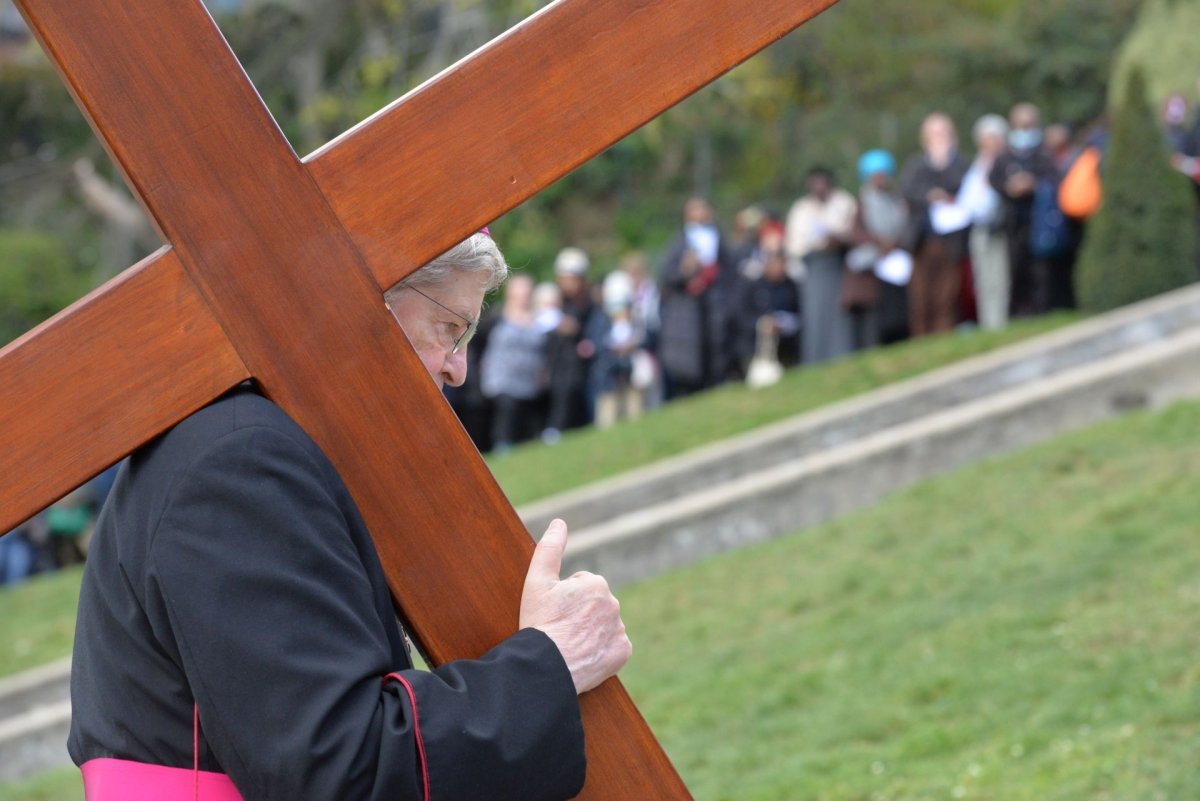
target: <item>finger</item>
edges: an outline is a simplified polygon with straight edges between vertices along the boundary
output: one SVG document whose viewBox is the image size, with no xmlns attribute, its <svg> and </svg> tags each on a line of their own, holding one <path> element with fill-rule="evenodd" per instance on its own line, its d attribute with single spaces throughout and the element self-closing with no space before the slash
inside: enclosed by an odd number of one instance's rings
<svg viewBox="0 0 1200 801">
<path fill-rule="evenodd" d="M 556 583 L 559 579 L 562 561 L 567 542 L 568 534 L 567 527 L 564 521 L 555 518 L 550 524 L 535 548 L 526 580 L 526 585 L 532 584 L 543 585 Z"/>
</svg>

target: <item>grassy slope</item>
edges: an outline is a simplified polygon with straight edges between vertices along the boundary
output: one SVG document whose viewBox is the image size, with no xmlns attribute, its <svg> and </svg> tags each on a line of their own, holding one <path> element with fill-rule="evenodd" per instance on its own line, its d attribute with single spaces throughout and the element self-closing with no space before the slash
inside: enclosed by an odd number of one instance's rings
<svg viewBox="0 0 1200 801">
<path fill-rule="evenodd" d="M 701 800 L 917 801 L 962 798 L 1009 801 L 1175 801 L 1200 795 L 1200 661 L 1200 543 L 1196 537 L 1200 515 L 1200 404 L 1186 404 L 1159 413 L 1131 416 L 919 485 L 841 521 L 668 574 L 622 591 L 623 611 L 638 650 L 623 677 L 696 795 Z M 0 788 L 0 801 L 78 799 L 78 782 L 69 771 L 41 778 L 38 784 Z"/>
<path fill-rule="evenodd" d="M 741 386 L 730 386 L 673 404 L 638 422 L 603 431 L 572 432 L 555 449 L 533 444 L 493 462 L 493 468 L 514 503 L 522 503 L 576 486 L 768 423 L 1058 327 L 1076 318 L 1065 314 L 1016 323 L 1004 332 L 974 332 L 937 337 L 857 355 L 841 362 L 812 369 L 791 371 L 780 385 L 754 393 Z M 0 677 L 70 654 L 80 572 L 71 570 L 63 574 L 38 578 L 16 591 L 0 588 L 0 643 L 12 643 L 13 647 L 0 649 Z"/>
<path fill-rule="evenodd" d="M 0 587 L 0 644 L 0 677 L 70 655 L 74 632 L 74 621 L 82 569 L 78 567 L 51 574 L 39 576 L 16 587 Z"/>
<path fill-rule="evenodd" d="M 603 431 L 592 429 L 569 432 L 553 450 L 538 443 L 520 447 L 505 456 L 488 460 L 494 474 L 514 504 L 520 504 L 599 480 L 660 459 L 931 370 L 1061 326 L 1079 318 L 1072 315 L 1062 314 L 1017 322 L 1004 331 L 957 333 L 860 353 L 842 361 L 809 369 L 790 370 L 777 386 L 753 392 L 740 385 L 730 385 L 668 405 L 638 421 Z"/>
<path fill-rule="evenodd" d="M 82 783 L 76 768 L 64 768 L 22 783 L 10 784 L 0 784 L 0 801 L 80 801 L 83 797 Z"/>
<path fill-rule="evenodd" d="M 1200 493 L 1200 405 L 1184 405 L 1159 414 L 1125 419 L 917 486 L 866 511 L 818 529 L 681 570 L 623 592 L 623 611 L 638 650 L 624 678 L 699 799 L 822 799 L 827 801 L 972 798 L 996 801 L 1141 801 L 1200 797 L 1200 629 Z"/>
</svg>

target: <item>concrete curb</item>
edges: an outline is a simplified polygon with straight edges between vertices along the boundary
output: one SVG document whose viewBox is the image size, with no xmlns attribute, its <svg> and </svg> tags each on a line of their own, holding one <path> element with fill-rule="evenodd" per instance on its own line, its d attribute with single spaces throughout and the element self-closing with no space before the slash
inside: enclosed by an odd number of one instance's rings
<svg viewBox="0 0 1200 801">
<path fill-rule="evenodd" d="M 65 748 L 70 726 L 71 705 L 69 695 L 70 659 L 61 660 L 0 680 L 0 782 L 20 781 L 50 769 L 69 766 L 73 764 Z"/>
<path fill-rule="evenodd" d="M 39 707 L 13 719 L 0 721 L 0 782 L 20 781 L 51 769 L 70 766 L 72 763 L 65 746 L 70 727 L 70 700 L 64 700 L 49 706 Z"/>
<path fill-rule="evenodd" d="M 881 430 L 1088 364 L 1166 338 L 1200 324 L 1200 283 L 1071 326 L 725 440 L 604 480 L 523 506 L 517 510 L 531 533 L 538 537 L 553 517 L 562 517 L 575 529 L 603 525 L 616 509 L 631 512 L 706 489 L 763 468 L 870 435 Z"/>
<path fill-rule="evenodd" d="M 1010 452 L 1136 408 L 1155 408 L 1178 399 L 1200 395 L 1200 335 L 1200 328 L 1063 374 L 877 432 L 852 443 L 765 468 L 693 494 L 624 515 L 575 533 L 566 561 L 567 571 L 585 569 L 603 574 L 613 586 L 628 583 L 744 545 L 795 531 L 869 505 L 891 492 L 983 458 Z"/>
<path fill-rule="evenodd" d="M 70 657 L 34 668 L 0 680 L 0 723 L 8 719 L 37 706 L 50 704 L 69 698 L 69 682 L 71 662 Z"/>
</svg>

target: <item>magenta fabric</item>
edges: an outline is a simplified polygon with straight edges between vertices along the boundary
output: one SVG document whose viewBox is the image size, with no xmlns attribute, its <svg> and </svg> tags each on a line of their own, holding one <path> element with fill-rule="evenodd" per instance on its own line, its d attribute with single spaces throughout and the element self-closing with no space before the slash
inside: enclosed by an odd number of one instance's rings
<svg viewBox="0 0 1200 801">
<path fill-rule="evenodd" d="M 91 759 L 80 767 L 83 778 L 85 801 L 245 801 L 229 777 L 221 773 L 169 767 L 111 758 Z"/>
</svg>

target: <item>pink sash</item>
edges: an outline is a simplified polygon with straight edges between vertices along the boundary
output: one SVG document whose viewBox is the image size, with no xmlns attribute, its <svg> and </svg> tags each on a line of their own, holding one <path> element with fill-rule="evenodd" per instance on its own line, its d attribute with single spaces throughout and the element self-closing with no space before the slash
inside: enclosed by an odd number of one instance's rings
<svg viewBox="0 0 1200 801">
<path fill-rule="evenodd" d="M 80 766 L 84 787 L 85 801 L 245 801 L 226 774 L 199 770 L 199 740 L 200 732 L 198 706 L 193 705 L 193 769 L 178 768 L 113 758 L 100 758 L 89 760 Z"/>
<path fill-rule="evenodd" d="M 111 758 L 97 758 L 84 763 L 80 768 L 83 777 L 85 801 L 204 801 L 245 801 L 226 774 L 207 771 L 196 771 L 186 768 L 176 768 Z"/>
</svg>

